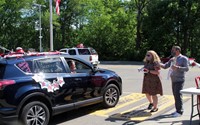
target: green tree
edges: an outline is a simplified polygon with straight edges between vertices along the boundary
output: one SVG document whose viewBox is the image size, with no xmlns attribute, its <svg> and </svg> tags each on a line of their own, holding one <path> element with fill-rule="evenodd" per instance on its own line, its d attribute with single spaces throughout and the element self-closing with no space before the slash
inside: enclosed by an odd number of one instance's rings
<svg viewBox="0 0 200 125">
<path fill-rule="evenodd" d="M 163 56 L 165 55 L 166 56 L 170 54 L 168 53 L 167 53 L 173 45 L 178 45 L 182 46 L 183 54 L 188 54 L 186 55 L 191 56 L 189 50 L 190 52 L 190 48 L 191 38 L 194 30 L 198 23 L 197 22 L 199 18 L 200 17 L 196 15 L 199 13 L 198 7 L 199 9 L 199 4 L 197 0 L 189 1 L 181 1 L 183 0 L 175 1 L 171 0 L 167 1 L 153 0 L 148 6 L 148 12 L 146 18 L 145 16 L 143 32 L 144 32 L 145 41 L 144 42 L 147 49 L 153 49 L 157 51 Z"/>
<path fill-rule="evenodd" d="M 84 8 L 84 10 L 88 10 L 84 12 L 84 21 L 83 28 L 81 28 L 78 32 L 78 36 L 80 37 L 77 37 L 76 41 L 80 41 L 89 46 L 93 47 L 98 51 L 101 56 L 100 57 L 101 59 L 124 60 L 128 58 L 132 58 L 132 51 L 135 45 L 134 46 L 135 32 L 134 28 L 135 24 L 135 20 L 134 22 L 135 15 L 129 12 L 124 4 L 126 3 L 117 0 L 109 1 L 89 0 L 85 3 Z"/>
<path fill-rule="evenodd" d="M 136 12 L 137 12 L 137 16 L 136 21 L 137 21 L 136 32 L 137 30 L 136 35 L 136 49 L 141 49 L 142 35 L 142 25 L 144 17 L 146 12 L 144 11 L 146 11 L 146 7 L 150 1 L 148 0 L 134 0 L 133 6 L 136 6 L 134 7 Z"/>
<path fill-rule="evenodd" d="M 64 47 L 73 47 L 82 42 L 86 46 L 90 46 L 96 49 L 100 56 L 100 60 L 142 60 L 143 57 L 147 50 L 152 49 L 159 53 L 160 56 L 169 56 L 170 52 L 169 51 L 173 45 L 180 45 L 183 50 L 183 54 L 199 59 L 200 55 L 198 48 L 200 47 L 199 27 L 200 28 L 200 4 L 198 0 L 117 0 L 110 0 L 112 1 L 104 0 L 78 0 L 74 1 L 70 0 L 61 0 L 60 10 L 61 14 L 59 17 L 55 12 L 55 1 L 53 4 L 54 49 L 57 50 Z M 35 31 L 35 23 L 39 18 L 39 13 L 38 9 L 34 9 L 32 5 L 35 3 L 41 4 L 47 6 L 42 9 L 42 45 L 45 51 L 49 51 L 50 36 L 49 19 L 50 14 L 49 11 L 49 1 L 34 0 L 1 0 L 0 3 L 0 45 L 1 45 L 9 49 L 14 49 L 18 46 L 22 46 L 24 48 L 33 48 L 39 51 L 39 31 Z"/>
</svg>

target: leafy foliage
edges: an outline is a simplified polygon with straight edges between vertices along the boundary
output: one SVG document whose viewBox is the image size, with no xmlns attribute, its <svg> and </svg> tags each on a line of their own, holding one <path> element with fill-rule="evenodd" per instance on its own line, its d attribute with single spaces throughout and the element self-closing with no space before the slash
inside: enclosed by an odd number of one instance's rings
<svg viewBox="0 0 200 125">
<path fill-rule="evenodd" d="M 73 47 L 82 42 L 86 46 L 90 46 L 96 49 L 99 54 L 100 60 L 142 60 L 146 52 L 151 49 L 157 51 L 162 58 L 170 55 L 170 50 L 173 45 L 180 45 L 182 49 L 182 53 L 190 57 L 193 57 L 197 59 L 200 57 L 200 42 L 198 42 L 200 39 L 199 32 L 200 34 L 200 4 L 198 0 L 108 0 L 61 0 L 60 10 L 61 14 L 59 17 L 55 12 L 55 4 L 53 0 L 53 26 L 54 50 L 58 50 L 65 47 Z M 41 12 L 42 22 L 42 46 L 45 51 L 49 51 L 50 32 L 49 17 L 49 1 L 45 0 L 44 1 L 38 0 L 0 0 L 0 45 L 12 50 L 18 46 L 21 46 L 26 49 L 33 48 L 39 51 L 39 31 L 35 30 L 35 23 L 39 18 L 40 14 L 38 8 L 33 8 L 33 3 L 36 3 L 47 6 L 42 8 Z"/>
</svg>

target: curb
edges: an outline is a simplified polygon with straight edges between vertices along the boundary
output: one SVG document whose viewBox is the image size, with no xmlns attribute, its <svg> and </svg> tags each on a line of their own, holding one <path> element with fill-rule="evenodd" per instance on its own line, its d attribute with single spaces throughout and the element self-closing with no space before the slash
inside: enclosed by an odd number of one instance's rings
<svg viewBox="0 0 200 125">
<path fill-rule="evenodd" d="M 115 65 L 123 65 L 121 64 L 126 65 L 142 65 L 145 63 L 138 61 L 100 61 L 100 64 L 112 65 L 110 64 Z"/>
</svg>

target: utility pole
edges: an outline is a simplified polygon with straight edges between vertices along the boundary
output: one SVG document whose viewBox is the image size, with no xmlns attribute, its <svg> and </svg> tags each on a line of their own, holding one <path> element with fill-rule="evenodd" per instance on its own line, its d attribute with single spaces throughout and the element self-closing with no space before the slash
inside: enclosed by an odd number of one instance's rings
<svg viewBox="0 0 200 125">
<path fill-rule="evenodd" d="M 50 51 L 51 51 L 55 50 L 53 48 L 53 30 L 52 17 L 52 0 L 49 0 L 50 4 L 49 3 L 50 7 Z"/>
<path fill-rule="evenodd" d="M 41 30 L 42 32 L 41 23 L 41 7 L 47 7 L 44 5 L 34 3 L 33 6 L 37 6 L 39 9 L 39 34 L 40 46 L 39 48 L 41 53 L 42 50 L 42 39 Z"/>
</svg>

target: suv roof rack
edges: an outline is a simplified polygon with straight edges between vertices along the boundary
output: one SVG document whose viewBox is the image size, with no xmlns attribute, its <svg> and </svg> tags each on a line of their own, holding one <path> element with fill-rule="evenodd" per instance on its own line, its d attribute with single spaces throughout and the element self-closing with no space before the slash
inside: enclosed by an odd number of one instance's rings
<svg viewBox="0 0 200 125">
<path fill-rule="evenodd" d="M 37 52 L 23 53 L 15 53 L 15 52 L 4 55 L 3 58 L 20 58 L 26 56 L 38 56 L 53 55 L 59 55 L 62 53 L 58 51 L 54 51 L 52 52 Z"/>
</svg>

